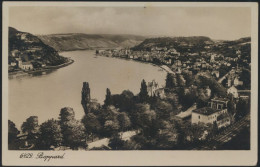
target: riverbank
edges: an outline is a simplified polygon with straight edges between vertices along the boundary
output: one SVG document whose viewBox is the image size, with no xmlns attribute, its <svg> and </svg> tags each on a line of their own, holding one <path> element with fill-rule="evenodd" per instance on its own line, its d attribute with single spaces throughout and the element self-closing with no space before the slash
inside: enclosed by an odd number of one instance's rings
<svg viewBox="0 0 260 167">
<path fill-rule="evenodd" d="M 154 64 L 154 63 L 141 60 L 128 58 L 120 57 L 113 57 L 113 56 L 111 57 L 103 55 L 97 54 L 95 55 L 98 56 L 99 56 L 111 58 L 116 58 L 121 59 L 134 61 L 146 64 L 148 64 L 158 67 L 168 73 L 175 74 L 175 72 L 174 72 L 166 65 L 162 65 Z"/>
<path fill-rule="evenodd" d="M 73 59 L 69 59 L 68 62 L 55 66 L 47 66 L 43 68 L 35 70 L 29 71 L 22 71 L 8 72 L 9 79 L 20 77 L 29 76 L 34 74 L 43 73 L 50 72 L 56 69 L 58 69 L 69 65 L 75 62 L 74 61 Z"/>
</svg>

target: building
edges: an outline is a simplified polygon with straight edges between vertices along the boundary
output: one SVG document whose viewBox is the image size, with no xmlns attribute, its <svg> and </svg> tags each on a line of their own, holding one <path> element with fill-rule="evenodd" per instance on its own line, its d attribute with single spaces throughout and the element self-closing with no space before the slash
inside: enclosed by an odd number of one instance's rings
<svg viewBox="0 0 260 167">
<path fill-rule="evenodd" d="M 158 88 L 159 90 L 159 85 L 156 81 L 155 83 L 155 80 L 152 80 L 152 82 L 148 82 L 147 89 L 149 97 L 150 96 L 155 96 L 156 94 L 155 93 Z"/>
<path fill-rule="evenodd" d="M 216 123 L 219 129 L 220 128 L 227 126 L 231 124 L 231 119 L 227 111 L 227 104 L 228 100 L 227 99 L 215 98 L 213 99 L 212 99 L 210 103 L 210 107 L 205 107 L 193 110 L 191 116 L 191 123 L 194 124 L 202 123 L 207 124 L 212 124 Z"/>
<path fill-rule="evenodd" d="M 24 70 L 32 70 L 33 69 L 33 65 L 29 62 L 22 62 L 19 67 L 23 69 Z"/>
<path fill-rule="evenodd" d="M 234 81 L 233 81 L 235 86 L 242 85 L 243 85 L 243 81 L 240 81 L 238 77 L 235 77 Z"/>
<path fill-rule="evenodd" d="M 219 74 L 220 76 L 219 71 L 215 71 L 217 70 L 213 71 L 212 72 L 211 74 L 216 76 L 216 78 L 219 78 Z"/>
<path fill-rule="evenodd" d="M 224 98 L 215 98 L 210 100 L 212 101 L 209 103 L 211 108 L 216 109 L 223 109 L 227 107 L 228 99 Z"/>
<path fill-rule="evenodd" d="M 238 98 L 238 90 L 237 89 L 234 85 L 232 86 L 231 87 L 227 89 L 227 94 L 232 94 L 234 98 Z"/>
<path fill-rule="evenodd" d="M 10 65 L 14 67 L 15 66 L 18 64 L 15 62 L 11 62 Z"/>
</svg>

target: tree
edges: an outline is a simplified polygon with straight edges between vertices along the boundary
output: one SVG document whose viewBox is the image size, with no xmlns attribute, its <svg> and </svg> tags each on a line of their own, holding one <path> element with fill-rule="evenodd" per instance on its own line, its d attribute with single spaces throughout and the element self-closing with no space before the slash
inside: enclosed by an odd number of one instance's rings
<svg viewBox="0 0 260 167">
<path fill-rule="evenodd" d="M 232 94 L 230 98 L 229 96 L 229 100 L 227 104 L 227 109 L 229 113 L 233 116 L 234 115 L 236 110 L 235 103 L 233 99 Z"/>
<path fill-rule="evenodd" d="M 157 116 L 161 119 L 168 119 L 170 117 L 170 113 L 173 112 L 173 108 L 171 104 L 169 102 L 162 100 L 158 99 L 155 104 L 155 110 L 157 114 Z"/>
<path fill-rule="evenodd" d="M 83 124 L 75 119 L 75 113 L 73 109 L 69 107 L 64 107 L 66 108 L 62 108 L 60 112 L 60 118 L 59 116 L 60 121 L 61 131 L 63 138 L 63 144 L 72 148 L 72 149 L 76 149 L 79 147 L 86 147 L 86 139 L 85 128 Z"/>
<path fill-rule="evenodd" d="M 60 121 L 61 125 L 66 122 L 71 120 L 75 119 L 75 113 L 73 109 L 74 108 L 67 107 L 65 107 L 61 109 L 59 116 Z"/>
<path fill-rule="evenodd" d="M 137 104 L 136 107 L 135 112 L 132 119 L 134 121 L 136 128 L 138 128 L 141 132 L 143 134 L 146 136 L 152 136 L 158 130 L 157 125 L 158 121 L 156 120 L 157 116 L 156 112 L 155 111 L 150 109 L 150 105 L 146 104 Z"/>
<path fill-rule="evenodd" d="M 89 83 L 87 82 L 83 82 L 82 93 L 81 91 L 82 95 L 81 104 L 82 104 L 84 111 L 86 114 L 89 112 L 89 108 L 88 106 L 91 101 L 90 92 Z"/>
<path fill-rule="evenodd" d="M 237 104 L 236 110 L 237 109 L 235 117 L 236 120 L 238 120 L 245 116 L 250 110 L 250 105 L 248 105 L 248 103 L 244 100 L 240 99 Z"/>
<path fill-rule="evenodd" d="M 117 120 L 118 113 L 119 115 L 118 109 L 116 109 L 113 105 L 109 105 L 111 106 L 108 106 L 101 111 L 98 116 L 98 118 L 100 122 L 101 125 L 104 125 L 107 120 Z"/>
<path fill-rule="evenodd" d="M 104 135 L 109 136 L 109 137 L 112 136 L 118 132 L 119 128 L 119 124 L 117 120 L 107 120 L 104 125 Z"/>
<path fill-rule="evenodd" d="M 28 133 L 28 135 L 35 134 L 37 133 L 39 129 L 37 128 L 39 128 L 38 121 L 38 117 L 36 116 L 29 116 L 31 117 L 27 118 L 25 122 L 24 121 L 21 128 L 23 133 Z"/>
<path fill-rule="evenodd" d="M 118 115 L 118 120 L 120 128 L 120 130 L 124 131 L 131 126 L 131 122 L 127 114 L 128 113 L 123 112 Z"/>
<path fill-rule="evenodd" d="M 101 128 L 100 122 L 99 121 L 96 116 L 92 113 L 89 113 L 85 115 L 82 119 L 82 123 L 84 124 L 87 136 L 91 136 L 93 142 L 94 136 L 94 135 L 99 133 L 99 131 Z"/>
<path fill-rule="evenodd" d="M 193 79 L 192 73 L 187 72 L 183 72 L 183 75 L 186 81 L 186 85 L 189 86 L 191 86 L 194 82 L 194 77 Z"/>
<path fill-rule="evenodd" d="M 178 138 L 177 130 L 174 125 L 175 124 L 168 122 L 170 121 L 163 121 L 161 125 L 161 130 L 156 139 L 157 139 L 157 147 L 160 149 L 171 149 L 177 144 Z"/>
<path fill-rule="evenodd" d="M 186 82 L 181 74 L 178 74 L 177 76 L 177 80 L 178 86 L 184 87 L 186 83 Z"/>
<path fill-rule="evenodd" d="M 113 149 L 111 150 L 122 150 L 124 145 L 125 141 L 122 140 L 118 134 L 115 134 L 109 141 L 108 147 L 109 146 L 111 148 Z"/>
<path fill-rule="evenodd" d="M 12 121 L 8 120 L 8 145 L 10 150 L 10 144 L 11 144 L 16 140 L 17 136 L 20 132 L 19 131 L 16 127 L 16 126 Z"/>
<path fill-rule="evenodd" d="M 56 147 L 61 145 L 62 139 L 61 128 L 58 121 L 53 119 L 51 119 L 41 124 L 40 129 L 39 142 L 38 147 L 41 149 L 50 149 L 51 146 L 55 146 Z"/>
<path fill-rule="evenodd" d="M 111 105 L 112 104 L 111 93 L 109 89 L 107 87 L 106 92 L 106 97 L 104 103 L 105 106 Z"/>
<path fill-rule="evenodd" d="M 240 77 L 243 82 L 245 88 L 247 89 L 251 89 L 251 71 L 246 69 L 243 69 L 241 73 Z"/>
<path fill-rule="evenodd" d="M 176 86 L 173 80 L 174 80 L 174 75 L 169 73 L 167 73 L 166 82 L 166 88 L 171 89 L 175 87 Z"/>
<path fill-rule="evenodd" d="M 78 149 L 80 147 L 86 148 L 87 146 L 86 141 L 86 137 L 85 130 L 86 132 L 84 125 L 79 121 L 74 119 L 69 121 L 68 121 L 62 126 L 66 127 L 63 129 L 63 137 L 64 145 L 67 146 L 71 147 L 73 149 Z"/>
<path fill-rule="evenodd" d="M 145 80 L 142 80 L 140 91 L 139 96 L 141 104 L 142 103 L 146 103 L 147 102 L 149 97 L 147 89 L 147 86 Z"/>
</svg>

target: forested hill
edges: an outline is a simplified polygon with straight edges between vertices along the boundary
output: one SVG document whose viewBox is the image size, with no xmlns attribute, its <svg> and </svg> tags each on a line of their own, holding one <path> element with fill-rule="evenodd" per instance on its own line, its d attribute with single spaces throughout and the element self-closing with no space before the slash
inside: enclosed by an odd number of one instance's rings
<svg viewBox="0 0 260 167">
<path fill-rule="evenodd" d="M 174 48 L 181 51 L 181 50 L 186 48 L 189 49 L 196 48 L 198 49 L 203 48 L 207 45 L 213 44 L 214 43 L 209 37 L 199 36 L 193 36 L 191 37 L 165 37 L 153 38 L 149 38 L 145 40 L 141 43 L 133 48 L 135 50 L 149 50 L 153 48 L 154 47 L 161 47 Z"/>
<path fill-rule="evenodd" d="M 123 48 L 132 47 L 139 44 L 144 40 L 145 40 L 145 37 L 141 36 L 133 35 L 122 35 L 100 34 L 93 34 L 73 33 L 70 33 L 66 34 L 58 34 L 44 35 L 40 35 L 38 36 L 44 43 L 53 47 L 58 51 L 63 51 L 82 50 L 89 49 L 108 48 Z"/>
<path fill-rule="evenodd" d="M 16 57 L 17 58 L 21 58 L 23 62 L 28 62 L 28 61 L 32 62 L 36 62 L 43 63 L 47 65 L 55 66 L 56 65 L 63 64 L 67 59 L 59 55 L 57 51 L 53 48 L 49 46 L 42 42 L 43 41 L 36 36 L 26 32 L 22 32 L 17 30 L 17 29 L 10 27 L 9 28 L 9 62 L 14 62 Z"/>
</svg>

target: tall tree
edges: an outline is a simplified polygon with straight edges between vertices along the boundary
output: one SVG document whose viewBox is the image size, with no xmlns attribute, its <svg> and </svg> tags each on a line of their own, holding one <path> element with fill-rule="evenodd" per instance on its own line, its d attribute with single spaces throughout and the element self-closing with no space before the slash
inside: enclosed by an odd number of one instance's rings
<svg viewBox="0 0 260 167">
<path fill-rule="evenodd" d="M 106 97 L 104 103 L 105 106 L 111 105 L 112 103 L 111 94 L 110 89 L 107 88 L 106 91 Z"/>
<path fill-rule="evenodd" d="M 148 95 L 147 86 L 145 81 L 143 78 L 141 85 L 139 96 L 141 104 L 142 103 L 146 103 L 148 100 L 149 96 Z"/>
<path fill-rule="evenodd" d="M 83 82 L 82 93 L 81 91 L 82 95 L 81 104 L 82 104 L 84 111 L 86 114 L 88 113 L 90 109 L 89 110 L 89 106 L 88 108 L 90 102 L 91 102 L 90 92 L 89 83 L 87 82 Z"/>
<path fill-rule="evenodd" d="M 167 73 L 166 82 L 166 88 L 170 89 L 174 88 L 175 85 L 173 79 L 174 79 L 174 75 L 169 73 Z"/>
<path fill-rule="evenodd" d="M 40 125 L 40 132 L 38 145 L 39 149 L 50 149 L 51 146 L 55 146 L 56 147 L 60 145 L 61 145 L 62 140 L 62 136 L 61 129 L 60 125 L 58 121 L 53 119 L 51 119 L 45 122 Z"/>
</svg>

